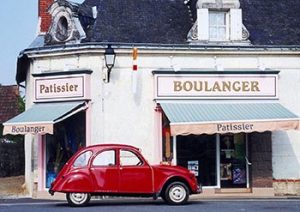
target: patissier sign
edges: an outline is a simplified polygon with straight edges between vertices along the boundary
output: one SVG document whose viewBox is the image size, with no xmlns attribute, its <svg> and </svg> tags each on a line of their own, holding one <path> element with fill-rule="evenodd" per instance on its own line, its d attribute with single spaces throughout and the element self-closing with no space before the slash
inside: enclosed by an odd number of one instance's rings
<svg viewBox="0 0 300 212">
<path fill-rule="evenodd" d="M 75 76 L 71 75 L 69 76 L 43 77 L 35 78 L 35 99 L 37 102 L 42 101 L 55 100 L 59 101 L 70 100 L 77 100 L 86 99 L 88 93 L 86 85 L 87 85 L 86 78 L 89 76 L 85 75 L 77 75 Z"/>
<path fill-rule="evenodd" d="M 156 89 L 156 99 L 278 99 L 278 89 L 277 87 L 278 75 L 246 75 L 242 74 L 236 75 L 199 75 L 184 74 L 178 75 L 162 75 L 155 75 Z"/>
</svg>

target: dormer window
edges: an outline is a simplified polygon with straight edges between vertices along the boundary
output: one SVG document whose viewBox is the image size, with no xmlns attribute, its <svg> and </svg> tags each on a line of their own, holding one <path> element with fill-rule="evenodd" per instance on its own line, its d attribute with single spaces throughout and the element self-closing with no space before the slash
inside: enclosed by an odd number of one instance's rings
<svg viewBox="0 0 300 212">
<path fill-rule="evenodd" d="M 214 41 L 221 41 L 228 40 L 228 35 L 227 37 L 228 31 L 228 14 L 225 12 L 213 11 L 209 11 L 209 40 Z"/>
<path fill-rule="evenodd" d="M 189 42 L 198 43 L 211 44 L 213 45 L 217 43 L 228 44 L 248 45 L 251 43 L 248 41 L 249 33 L 245 27 L 242 22 L 242 9 L 239 8 L 240 6 L 239 0 L 198 0 L 197 5 L 197 20 L 189 32 L 188 37 Z"/>
</svg>

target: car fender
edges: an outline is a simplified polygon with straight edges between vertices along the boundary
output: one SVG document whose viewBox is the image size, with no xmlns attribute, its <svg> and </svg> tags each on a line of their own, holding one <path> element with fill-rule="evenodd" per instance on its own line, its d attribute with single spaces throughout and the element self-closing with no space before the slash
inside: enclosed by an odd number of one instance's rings
<svg viewBox="0 0 300 212">
<path fill-rule="evenodd" d="M 190 176 L 189 172 L 187 176 L 187 174 L 186 170 L 180 168 L 178 169 L 177 167 L 177 171 L 174 171 L 174 167 L 168 166 L 156 166 L 154 167 L 155 183 L 154 181 L 155 187 L 155 193 L 160 193 L 166 186 L 168 184 L 172 182 L 177 181 L 183 182 L 187 185 L 189 189 L 191 189 L 193 182 L 192 184 L 192 179 L 189 178 Z"/>
<path fill-rule="evenodd" d="M 80 172 L 71 173 L 66 176 L 62 176 L 63 180 L 60 185 L 61 185 L 59 191 L 64 192 L 91 192 L 94 190 L 93 181 L 88 173 L 82 172 L 78 171 Z"/>
<path fill-rule="evenodd" d="M 160 186 L 160 190 L 159 193 L 163 192 L 166 187 L 171 183 L 177 181 L 184 183 L 189 189 L 191 192 L 191 186 L 188 179 L 187 180 L 185 176 L 178 175 L 174 175 L 172 176 L 171 176 L 167 178 L 166 179 Z"/>
</svg>

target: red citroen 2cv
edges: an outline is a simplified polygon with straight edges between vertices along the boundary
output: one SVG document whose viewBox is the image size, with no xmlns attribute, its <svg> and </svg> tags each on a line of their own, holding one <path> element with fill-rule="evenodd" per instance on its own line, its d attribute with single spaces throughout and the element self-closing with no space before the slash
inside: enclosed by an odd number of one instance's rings
<svg viewBox="0 0 300 212">
<path fill-rule="evenodd" d="M 110 145 L 97 145 L 86 147 L 78 151 L 65 165 L 57 176 L 56 180 L 52 183 L 49 192 L 52 196 L 56 192 L 61 192 L 66 193 L 66 198 L 70 206 L 81 206 L 85 205 L 89 202 L 92 195 L 152 197 L 156 199 L 160 197 L 169 204 L 177 205 L 187 203 L 190 194 L 201 193 L 201 188 L 197 183 L 196 177 L 188 170 L 182 167 L 167 165 L 157 165 L 151 166 L 140 153 L 138 149 L 132 146 L 124 145 L 108 144 Z"/>
</svg>

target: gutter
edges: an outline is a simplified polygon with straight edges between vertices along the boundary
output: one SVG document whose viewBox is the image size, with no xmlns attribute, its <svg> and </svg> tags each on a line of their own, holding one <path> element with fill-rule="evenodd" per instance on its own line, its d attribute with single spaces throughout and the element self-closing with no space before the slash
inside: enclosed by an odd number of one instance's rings
<svg viewBox="0 0 300 212">
<path fill-rule="evenodd" d="M 25 54 L 57 53 L 73 51 L 81 51 L 92 50 L 96 52 L 102 52 L 109 44 L 115 49 L 120 49 L 127 50 L 136 47 L 140 50 L 157 51 L 196 51 L 205 51 L 206 53 L 212 51 L 220 51 L 228 53 L 228 51 L 253 52 L 262 52 L 266 53 L 279 52 L 300 52 L 300 45 L 254 45 L 250 46 L 240 45 L 203 45 L 195 44 L 191 45 L 183 44 L 163 44 L 141 43 L 133 44 L 129 43 L 103 42 L 90 42 L 88 43 L 74 44 L 54 45 L 35 48 L 29 48 L 24 50 Z"/>
</svg>

